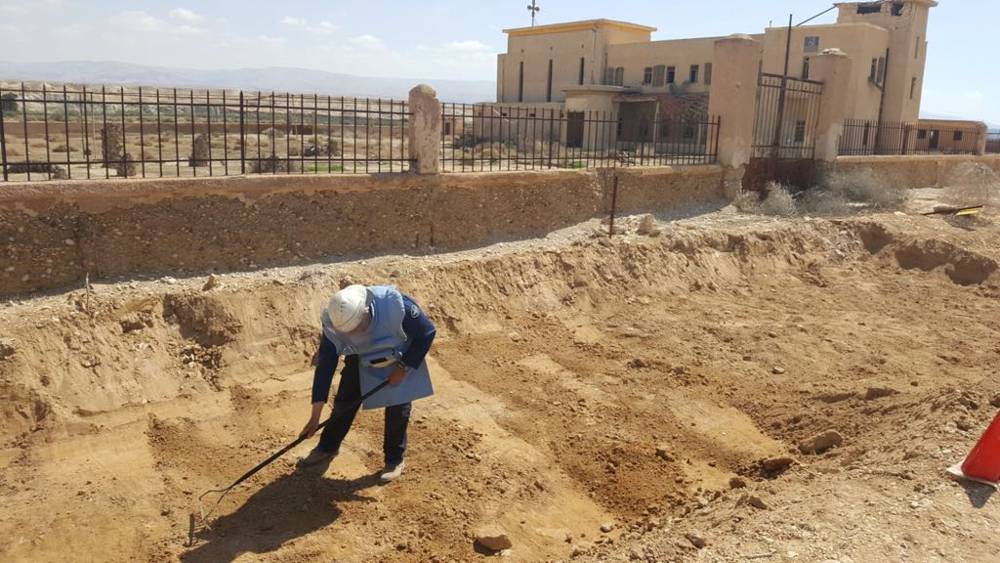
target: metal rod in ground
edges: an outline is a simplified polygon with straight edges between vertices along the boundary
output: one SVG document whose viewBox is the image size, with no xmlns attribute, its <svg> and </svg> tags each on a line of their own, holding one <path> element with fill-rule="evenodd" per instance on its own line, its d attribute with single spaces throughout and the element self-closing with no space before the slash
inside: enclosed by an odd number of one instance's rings
<svg viewBox="0 0 1000 563">
<path fill-rule="evenodd" d="M 609 226 L 609 238 L 614 236 L 614 226 L 616 211 L 618 190 L 619 186 L 619 180 L 617 172 L 615 172 L 613 178 L 612 202 L 611 206 Z"/>
<path fill-rule="evenodd" d="M 0 110 L 0 160 L 0 166 L 2 166 L 2 171 L 3 181 L 8 181 L 9 179 L 7 167 L 7 153 L 5 133 L 5 126 L 2 107 Z M 0 90 L 0 94 L 2 94 L 2 90 Z"/>
</svg>

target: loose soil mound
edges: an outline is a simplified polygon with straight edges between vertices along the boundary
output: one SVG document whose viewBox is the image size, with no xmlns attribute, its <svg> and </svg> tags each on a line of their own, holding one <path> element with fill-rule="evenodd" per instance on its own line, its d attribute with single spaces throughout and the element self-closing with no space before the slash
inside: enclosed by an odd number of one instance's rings
<svg viewBox="0 0 1000 563">
<path fill-rule="evenodd" d="M 610 241 L 586 228 L 546 241 L 422 259 L 403 258 L 220 277 L 214 290 L 201 290 L 205 280 L 108 286 L 20 303 L 0 310 L 0 498 L 0 557 L 5 561 L 87 560 L 276 561 L 471 561 L 479 559 L 475 538 L 508 536 L 513 560 L 784 560 L 988 560 L 1000 547 L 992 532 L 1000 522 L 998 503 L 942 478 L 942 468 L 961 459 L 1000 403 L 996 368 L 1000 363 L 1000 230 L 988 222 L 976 230 L 961 230 L 935 218 L 879 216 L 848 220 L 770 220 L 712 217 L 650 227 L 650 221 L 622 220 L 628 234 Z M 379 488 L 373 476 L 381 466 L 381 416 L 366 412 L 326 475 L 294 472 L 292 455 L 274 463 L 224 501 L 214 524 L 187 546 L 188 516 L 200 491 L 227 483 L 295 436 L 309 410 L 310 361 L 319 337 L 318 314 L 328 296 L 345 281 L 398 284 L 422 303 L 440 328 L 431 363 L 438 394 L 415 405 L 407 472 L 400 482 Z"/>
</svg>

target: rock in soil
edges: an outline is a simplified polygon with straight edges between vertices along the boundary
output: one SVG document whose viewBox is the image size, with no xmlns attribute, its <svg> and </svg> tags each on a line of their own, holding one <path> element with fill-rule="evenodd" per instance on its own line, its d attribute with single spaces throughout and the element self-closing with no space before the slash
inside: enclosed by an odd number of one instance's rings
<svg viewBox="0 0 1000 563">
<path fill-rule="evenodd" d="M 873 387 L 868 389 L 865 395 L 864 399 L 868 401 L 890 396 L 899 393 L 895 390 L 890 388 Z"/>
<path fill-rule="evenodd" d="M 693 532 L 685 534 L 685 538 L 694 546 L 699 549 L 703 549 L 707 545 L 707 541 L 700 535 L 696 533 Z"/>
<path fill-rule="evenodd" d="M 478 536 L 475 540 L 475 546 L 485 551 L 492 553 L 497 553 L 512 548 L 512 542 L 506 534 L 502 534 L 494 536 Z"/>
<path fill-rule="evenodd" d="M 799 450 L 805 454 L 821 454 L 834 447 L 840 447 L 843 443 L 843 438 L 841 434 L 833 429 L 827 431 L 812 437 L 800 443 Z"/>
</svg>

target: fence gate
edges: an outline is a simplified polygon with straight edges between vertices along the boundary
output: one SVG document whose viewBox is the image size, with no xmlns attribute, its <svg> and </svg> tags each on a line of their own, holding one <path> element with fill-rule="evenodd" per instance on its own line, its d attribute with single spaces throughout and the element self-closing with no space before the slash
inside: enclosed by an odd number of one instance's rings
<svg viewBox="0 0 1000 563">
<path fill-rule="evenodd" d="M 817 128 L 823 89 L 823 82 L 765 73 L 760 73 L 758 84 L 754 133 L 751 160 L 743 180 L 744 189 L 760 191 L 773 181 L 800 188 L 808 187 L 815 181 L 815 149 Z"/>
</svg>

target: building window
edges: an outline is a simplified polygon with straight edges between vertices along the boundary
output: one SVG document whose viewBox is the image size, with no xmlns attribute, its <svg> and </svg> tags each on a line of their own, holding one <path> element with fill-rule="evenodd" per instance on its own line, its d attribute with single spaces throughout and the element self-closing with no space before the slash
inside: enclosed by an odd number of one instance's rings
<svg viewBox="0 0 1000 563">
<path fill-rule="evenodd" d="M 807 80 L 810 76 L 810 57 L 805 57 L 803 61 L 802 74 L 802 78 Z"/>
<path fill-rule="evenodd" d="M 794 143 L 804 143 L 806 136 L 806 121 L 800 120 L 796 122 L 794 136 Z"/>
<path fill-rule="evenodd" d="M 617 67 L 615 71 L 615 84 L 618 86 L 624 86 L 624 67 Z"/>
<path fill-rule="evenodd" d="M 666 76 L 666 84 L 674 84 L 676 80 L 676 68 L 673 66 L 668 66 Z"/>
<path fill-rule="evenodd" d="M 919 140 L 923 140 L 927 138 L 927 130 L 925 129 L 919 129 L 918 132 L 917 137 Z"/>
<path fill-rule="evenodd" d="M 877 83 L 878 59 L 874 57 L 871 62 L 871 66 L 869 80 L 873 83 Z"/>
<path fill-rule="evenodd" d="M 711 85 L 712 81 L 713 67 L 713 63 L 705 63 L 705 72 L 704 83 L 707 85 Z"/>
<path fill-rule="evenodd" d="M 653 86 L 658 87 L 663 86 L 665 82 L 665 72 L 666 68 L 665 65 L 658 65 L 653 68 Z"/>
<path fill-rule="evenodd" d="M 518 85 L 518 102 L 523 102 L 524 86 L 524 63 L 522 60 L 519 64 Z"/>
<path fill-rule="evenodd" d="M 953 140 L 957 142 L 959 142 L 963 140 L 964 135 L 962 131 L 955 131 L 953 136 Z"/>
<path fill-rule="evenodd" d="M 583 85 L 585 80 L 585 58 L 581 57 L 580 59 L 579 72 L 579 77 L 578 81 L 579 85 Z"/>
<path fill-rule="evenodd" d="M 607 68 L 604 79 L 604 85 L 614 85 L 615 79 L 615 68 Z"/>
<path fill-rule="evenodd" d="M 551 58 L 548 62 L 547 86 L 546 101 L 548 102 L 552 102 L 553 78 L 553 61 Z"/>
<path fill-rule="evenodd" d="M 913 77 L 911 80 L 910 98 L 912 101 L 915 97 L 916 90 L 917 84 L 917 78 Z"/>
<path fill-rule="evenodd" d="M 653 80 L 653 67 L 645 67 L 643 75 L 643 85 L 647 85 L 652 84 Z"/>
<path fill-rule="evenodd" d="M 863 133 L 863 146 L 868 146 L 869 142 L 870 136 L 871 123 L 866 121 Z"/>
<path fill-rule="evenodd" d="M 857 5 L 857 14 L 868 14 L 881 13 L 882 7 L 882 2 L 869 2 Z"/>
<path fill-rule="evenodd" d="M 917 36 L 915 44 L 915 59 L 919 59 L 920 51 L 920 40 L 921 40 L 920 36 Z"/>
<path fill-rule="evenodd" d="M 698 81 L 699 69 L 699 65 L 691 65 L 690 69 L 689 80 L 690 83 L 697 83 Z"/>
<path fill-rule="evenodd" d="M 876 82 L 878 84 L 884 84 L 885 75 L 886 69 L 886 58 L 881 56 L 878 60 L 878 70 Z"/>
<path fill-rule="evenodd" d="M 695 127 L 690 125 L 685 125 L 683 132 L 683 140 L 690 140 L 695 138 L 696 132 Z"/>
<path fill-rule="evenodd" d="M 817 36 L 806 36 L 804 42 L 804 52 L 809 53 L 815 53 L 819 52 L 820 42 L 820 38 Z"/>
</svg>

